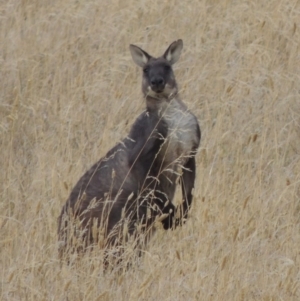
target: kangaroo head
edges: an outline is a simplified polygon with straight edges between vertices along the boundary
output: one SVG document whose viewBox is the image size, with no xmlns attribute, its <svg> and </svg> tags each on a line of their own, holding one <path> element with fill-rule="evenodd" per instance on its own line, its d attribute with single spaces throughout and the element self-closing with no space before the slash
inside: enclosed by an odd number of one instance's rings
<svg viewBox="0 0 300 301">
<path fill-rule="evenodd" d="M 172 69 L 172 65 L 177 62 L 180 56 L 183 45 L 183 41 L 180 39 L 171 44 L 164 53 L 161 57 L 155 58 L 150 55 L 139 47 L 134 45 L 130 45 L 130 49 L 132 57 L 134 62 L 143 69 L 143 73 L 142 90 L 145 96 L 149 96 L 156 99 L 169 98 L 173 95 L 177 93 L 177 86 L 174 74 Z"/>
</svg>

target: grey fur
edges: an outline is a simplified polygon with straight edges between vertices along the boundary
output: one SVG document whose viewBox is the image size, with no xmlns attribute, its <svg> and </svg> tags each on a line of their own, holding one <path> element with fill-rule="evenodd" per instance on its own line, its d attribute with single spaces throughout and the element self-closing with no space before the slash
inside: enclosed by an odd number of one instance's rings
<svg viewBox="0 0 300 301">
<path fill-rule="evenodd" d="M 120 246 L 130 237 L 142 234 L 146 236 L 152 232 L 154 221 L 158 218 L 162 223 L 164 228 L 168 229 L 178 225 L 186 218 L 192 202 L 192 191 L 194 187 L 196 169 L 195 162 L 195 157 L 200 141 L 201 134 L 197 119 L 179 98 L 176 80 L 171 66 L 179 59 L 183 45 L 182 39 L 172 43 L 161 57 L 155 58 L 137 46 L 130 45 L 130 49 L 134 62 L 143 69 L 142 89 L 146 102 L 146 111 L 141 114 L 134 123 L 128 136 L 112 149 L 83 175 L 75 186 L 62 210 L 58 220 L 58 235 L 60 243 L 60 255 L 69 252 L 83 250 L 90 245 L 97 243 L 105 247 L 110 246 Z M 183 196 L 183 202 L 177 209 L 172 202 L 175 194 L 176 182 L 180 176 Z"/>
</svg>

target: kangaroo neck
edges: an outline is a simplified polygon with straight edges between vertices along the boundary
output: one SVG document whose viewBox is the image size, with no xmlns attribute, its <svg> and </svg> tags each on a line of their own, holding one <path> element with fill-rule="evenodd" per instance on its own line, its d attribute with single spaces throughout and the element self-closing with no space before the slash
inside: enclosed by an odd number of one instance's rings
<svg viewBox="0 0 300 301">
<path fill-rule="evenodd" d="M 187 109 L 186 105 L 182 102 L 177 92 L 176 94 L 171 96 L 171 97 L 166 98 L 166 97 L 159 98 L 155 98 L 151 96 L 146 96 L 146 103 L 147 111 L 158 115 L 162 115 L 168 110 L 174 107 L 176 107 L 179 109 L 185 110 Z"/>
</svg>

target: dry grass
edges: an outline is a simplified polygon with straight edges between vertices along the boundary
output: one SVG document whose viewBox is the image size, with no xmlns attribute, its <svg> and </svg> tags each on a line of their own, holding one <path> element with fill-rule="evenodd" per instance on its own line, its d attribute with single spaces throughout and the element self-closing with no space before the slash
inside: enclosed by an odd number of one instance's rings
<svg viewBox="0 0 300 301">
<path fill-rule="evenodd" d="M 0 2 L 0 142 L 1 148 L 0 169 L 0 232 L 1 300 L 300 300 L 300 294 L 300 103 L 300 57 L 299 52 L 300 30 L 300 1 L 167 1 L 69 1 L 10 0 Z M 72 267 L 60 266 L 57 255 L 57 217 L 72 187 L 85 170 L 127 133 L 134 119 L 144 107 L 140 89 L 141 73 L 131 60 L 128 45 L 133 42 L 156 56 L 161 54 L 170 43 L 180 37 L 184 42 L 184 51 L 175 69 L 182 97 L 199 119 L 203 135 L 199 153 L 194 206 L 188 223 L 176 231 L 157 231 L 140 263 L 127 271 L 113 271 L 104 275 L 101 271 L 101 253 L 94 252 Z"/>
</svg>

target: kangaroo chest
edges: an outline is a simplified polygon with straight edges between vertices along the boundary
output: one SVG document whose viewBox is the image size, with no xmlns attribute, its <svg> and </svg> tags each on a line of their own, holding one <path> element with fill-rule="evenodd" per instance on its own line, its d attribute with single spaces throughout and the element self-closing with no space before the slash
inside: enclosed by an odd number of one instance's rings
<svg viewBox="0 0 300 301">
<path fill-rule="evenodd" d="M 167 106 L 162 114 L 162 118 L 166 124 L 168 128 L 168 132 L 166 140 L 163 146 L 163 151 L 162 153 L 164 157 L 163 159 L 166 164 L 184 164 L 188 158 L 188 157 L 198 144 L 199 139 L 197 130 L 198 124 L 196 117 L 190 112 L 186 108 L 183 104 L 175 99 L 173 99 Z"/>
</svg>

